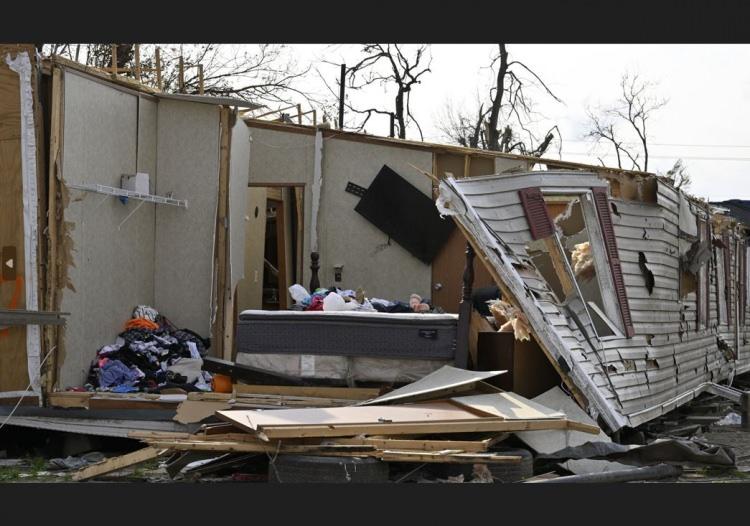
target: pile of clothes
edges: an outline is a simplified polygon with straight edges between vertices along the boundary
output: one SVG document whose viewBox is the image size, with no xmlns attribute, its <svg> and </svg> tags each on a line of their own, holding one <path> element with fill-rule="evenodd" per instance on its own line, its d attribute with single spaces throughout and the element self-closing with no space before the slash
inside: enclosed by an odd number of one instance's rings
<svg viewBox="0 0 750 526">
<path fill-rule="evenodd" d="M 187 391 L 211 391 L 211 376 L 208 372 L 202 371 L 203 359 L 210 346 L 210 341 L 187 329 L 178 329 L 165 317 L 149 306 L 140 305 L 134 309 L 132 317 L 125 325 L 125 330 L 119 334 L 114 344 L 101 347 L 90 367 L 86 389 L 125 393 L 140 391 L 159 392 L 163 389 L 177 387 Z"/>
<path fill-rule="evenodd" d="M 311 295 L 301 284 L 296 284 L 289 287 L 290 294 L 295 302 L 291 310 L 318 311 L 358 311 L 396 313 L 444 313 L 443 309 L 431 305 L 429 301 L 416 294 L 411 294 L 408 302 L 387 300 L 378 298 L 367 298 L 363 289 L 359 287 L 356 291 L 349 289 L 343 290 L 337 287 L 323 288 L 318 288 Z"/>
</svg>

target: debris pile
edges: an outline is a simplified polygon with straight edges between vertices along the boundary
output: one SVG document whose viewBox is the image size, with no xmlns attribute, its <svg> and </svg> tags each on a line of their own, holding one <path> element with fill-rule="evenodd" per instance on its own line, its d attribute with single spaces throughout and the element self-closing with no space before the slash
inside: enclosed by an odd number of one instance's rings
<svg viewBox="0 0 750 526">
<path fill-rule="evenodd" d="M 497 388 L 484 381 L 506 371 L 468 371 L 447 366 L 413 383 L 383 394 L 372 388 L 251 385 L 235 384 L 233 393 L 189 393 L 177 409 L 176 421 L 199 425 L 197 432 L 133 431 L 128 436 L 146 443 L 143 449 L 85 467 L 73 475 L 74 480 L 85 480 L 156 458 L 167 458 L 162 466 L 170 477 L 192 478 L 231 475 L 232 479 L 261 482 L 533 482 L 622 482 L 640 480 L 674 480 L 686 469 L 708 467 L 727 470 L 736 466 L 733 450 L 694 438 L 667 437 L 640 444 L 615 444 L 567 394 L 557 386 L 532 400 Z"/>
</svg>

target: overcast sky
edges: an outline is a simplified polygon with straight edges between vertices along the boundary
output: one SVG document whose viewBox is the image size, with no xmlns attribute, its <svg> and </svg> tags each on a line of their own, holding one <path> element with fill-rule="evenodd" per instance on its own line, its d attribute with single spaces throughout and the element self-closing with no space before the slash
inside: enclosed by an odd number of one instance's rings
<svg viewBox="0 0 750 526">
<path fill-rule="evenodd" d="M 592 152 L 591 143 L 583 140 L 587 124 L 585 107 L 610 104 L 618 96 L 621 75 L 626 71 L 639 74 L 642 79 L 657 83 L 653 94 L 668 99 L 667 105 L 655 113 L 649 124 L 650 161 L 649 171 L 667 171 L 679 157 L 683 158 L 693 179 L 690 192 L 696 196 L 718 200 L 734 198 L 750 199 L 750 185 L 746 183 L 750 170 L 750 143 L 746 126 L 750 117 L 750 45 L 512 45 L 508 46 L 510 58 L 520 60 L 533 69 L 563 102 L 559 104 L 540 90 L 531 91 L 540 115 L 534 126 L 540 136 L 553 124 L 558 124 L 562 134 L 562 159 L 599 164 L 595 154 L 610 153 L 604 159 L 608 165 L 617 166 L 611 149 L 600 148 Z M 436 124 L 447 101 L 470 108 L 478 92 L 483 95 L 493 75 L 486 67 L 498 47 L 494 45 L 431 45 L 432 70 L 413 91 L 412 108 L 428 141 L 446 142 Z M 356 63 L 361 45 L 293 45 L 291 50 L 301 64 L 312 60 L 331 86 L 335 87 L 339 69 L 320 61 Z M 393 103 L 382 88 L 376 87 L 356 100 L 380 107 Z M 368 125 L 367 132 L 382 135 L 388 134 L 388 120 L 383 118 Z M 311 89 L 324 91 L 316 74 L 306 81 Z M 414 128 L 407 138 L 420 139 Z M 557 158 L 556 148 L 546 156 Z"/>
</svg>

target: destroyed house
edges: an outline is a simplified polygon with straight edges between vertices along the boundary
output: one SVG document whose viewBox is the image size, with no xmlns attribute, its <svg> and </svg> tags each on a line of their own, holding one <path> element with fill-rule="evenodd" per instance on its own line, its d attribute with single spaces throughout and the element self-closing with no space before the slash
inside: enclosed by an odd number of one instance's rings
<svg viewBox="0 0 750 526">
<path fill-rule="evenodd" d="M 563 381 L 576 400 L 611 431 L 645 422 L 750 368 L 745 329 L 747 273 L 744 225 L 650 175 L 566 162 L 249 118 L 247 101 L 167 93 L 59 58 L 40 60 L 31 46 L 2 46 L 0 56 L 0 166 L 2 170 L 0 242 L 3 266 L 0 285 L 0 407 L 8 411 L 23 394 L 23 404 L 71 407 L 59 391 L 82 386 L 98 350 L 112 343 L 137 305 L 153 305 L 177 325 L 211 338 L 210 356 L 268 369 L 286 379 L 325 382 L 370 381 L 391 384 L 415 380 L 449 363 L 465 368 L 507 370 L 496 386 L 533 398 Z M 364 288 L 369 296 L 406 300 L 414 293 L 443 308 L 445 314 L 406 314 L 399 326 L 373 314 L 295 317 L 289 286 Z M 500 332 L 473 308 L 470 290 L 498 285 L 516 332 Z M 128 428 L 172 430 L 119 416 L 121 423 L 87 428 L 92 432 L 124 435 Z M 328 331 L 337 319 L 344 349 L 331 350 L 305 328 Z M 48 416 L 24 417 L 23 407 L 10 423 L 56 428 Z M 274 314 L 284 323 L 276 333 L 258 323 Z M 253 353 L 246 328 L 257 328 L 252 337 L 263 343 L 263 353 Z M 358 328 L 363 321 L 376 323 L 368 333 Z M 417 339 L 404 344 L 397 329 Z M 446 327 L 450 334 L 448 344 L 439 336 Z M 375 348 L 387 335 L 389 348 Z"/>
<path fill-rule="evenodd" d="M 532 334 L 580 404 L 613 431 L 625 426 L 635 427 L 673 409 L 750 368 L 747 334 L 747 226 L 672 187 L 669 182 L 653 175 L 582 166 L 575 170 L 561 170 L 548 166 L 546 170 L 463 179 L 449 178 L 442 181 L 437 205 L 441 212 L 454 218 L 500 286 L 505 300 L 524 317 Z"/>
</svg>

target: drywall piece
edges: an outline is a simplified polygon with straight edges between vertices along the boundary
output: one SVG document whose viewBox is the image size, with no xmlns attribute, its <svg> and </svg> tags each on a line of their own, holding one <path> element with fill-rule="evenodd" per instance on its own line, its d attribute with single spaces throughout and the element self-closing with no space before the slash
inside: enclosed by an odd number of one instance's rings
<svg viewBox="0 0 750 526">
<path fill-rule="evenodd" d="M 154 204 L 131 200 L 124 204 L 115 197 L 66 188 L 65 193 L 68 197 L 63 214 L 73 248 L 67 271 L 72 287 L 61 291 L 60 311 L 70 312 L 62 337 L 58 381 L 61 388 L 83 385 L 91 362 L 100 347 L 113 342 L 136 305 L 154 303 Z M 137 137 L 147 140 L 156 135 L 155 119 L 138 118 L 149 110 L 144 106 L 139 109 L 139 97 L 66 69 L 64 73 L 62 179 L 64 184 L 101 184 L 119 188 L 122 173 L 136 173 L 138 157 L 142 151 L 145 164 L 149 145 L 137 145 Z M 185 209 L 175 209 L 176 213 L 185 214 Z M 158 179 L 151 173 L 150 181 Z"/>
<path fill-rule="evenodd" d="M 414 382 L 380 397 L 363 402 L 357 405 L 367 405 L 386 404 L 396 401 L 400 403 L 409 402 L 431 398 L 435 399 L 447 394 L 470 390 L 479 382 L 507 372 L 508 371 L 470 371 L 446 365 L 438 370 Z"/>
<path fill-rule="evenodd" d="M 37 258 L 38 234 L 36 141 L 36 130 L 34 120 L 34 104 L 31 81 L 31 62 L 28 53 L 19 51 L 14 59 L 8 55 L 4 58 L 10 69 L 18 73 L 20 89 L 21 131 L 21 167 L 23 186 L 24 258 L 26 309 L 34 311 L 39 309 L 38 296 Z M 26 329 L 26 346 L 27 364 L 30 386 L 36 394 L 41 394 L 40 375 L 40 326 L 30 324 Z"/>
<path fill-rule="evenodd" d="M 219 162 L 219 107 L 207 104 L 163 99 L 158 103 L 157 168 L 156 194 L 167 195 L 171 192 L 190 203 L 189 209 L 160 206 L 156 211 L 154 300 L 156 308 L 178 326 L 189 328 L 204 336 L 211 334 L 211 302 L 212 294 L 214 238 L 218 200 Z"/>
<path fill-rule="evenodd" d="M 556 419 L 566 417 L 565 413 L 549 408 L 511 392 L 459 397 L 451 398 L 455 403 L 475 410 L 494 415 L 507 420 L 528 419 Z"/>
<path fill-rule="evenodd" d="M 416 293 L 426 299 L 432 296 L 430 267 L 412 255 L 366 219 L 353 210 L 360 198 L 345 191 L 348 181 L 368 188 L 385 163 L 426 196 L 432 196 L 432 181 L 410 165 L 429 173 L 432 171 L 432 152 L 359 142 L 332 137 L 324 140 L 323 181 L 319 223 L 320 281 L 323 286 L 334 283 L 334 265 L 343 265 L 343 285 L 356 289 L 361 285 L 370 297 L 376 297 L 408 300 L 409 294 Z"/>
<path fill-rule="evenodd" d="M 572 430 L 550 430 L 548 431 L 527 431 L 515 433 L 518 438 L 538 453 L 545 454 L 550 454 L 565 448 L 578 446 L 588 442 L 595 441 L 612 442 L 602 430 L 595 439 L 590 434 Z M 578 405 L 575 401 L 558 387 L 555 387 L 534 398 L 533 401 L 544 406 L 564 413 L 567 419 L 592 425 L 597 425 Z"/>
<path fill-rule="evenodd" d="M 230 150 L 231 154 L 229 177 L 229 228 L 230 276 L 231 290 L 233 294 L 237 284 L 244 276 L 245 232 L 245 217 L 247 213 L 247 188 L 250 165 L 250 133 L 245 123 L 238 119 L 232 129 Z"/>
</svg>

